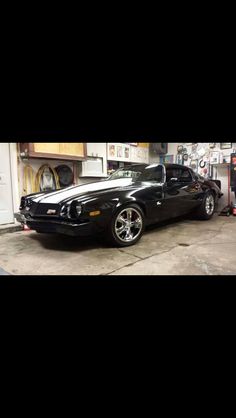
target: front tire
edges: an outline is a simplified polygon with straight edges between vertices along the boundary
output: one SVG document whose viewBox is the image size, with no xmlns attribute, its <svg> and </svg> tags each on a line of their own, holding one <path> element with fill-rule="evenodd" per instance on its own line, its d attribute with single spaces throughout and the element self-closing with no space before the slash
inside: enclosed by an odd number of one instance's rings
<svg viewBox="0 0 236 418">
<path fill-rule="evenodd" d="M 215 197 L 213 193 L 212 192 L 208 192 L 205 196 L 203 200 L 201 205 L 196 214 L 198 218 L 199 219 L 203 220 L 207 220 L 211 219 L 214 213 L 216 205 Z"/>
<path fill-rule="evenodd" d="M 130 204 L 119 208 L 113 216 L 108 235 L 109 241 L 114 245 L 122 247 L 125 247 L 133 245 L 137 243 L 141 237 L 144 231 L 145 227 L 145 219 L 144 214 L 142 210 L 138 205 L 134 204 Z"/>
</svg>

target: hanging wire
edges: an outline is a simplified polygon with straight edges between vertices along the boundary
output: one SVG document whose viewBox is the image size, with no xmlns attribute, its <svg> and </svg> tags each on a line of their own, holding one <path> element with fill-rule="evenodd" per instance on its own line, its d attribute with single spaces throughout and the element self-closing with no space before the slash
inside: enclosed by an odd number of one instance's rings
<svg viewBox="0 0 236 418">
<path fill-rule="evenodd" d="M 45 164 L 41 166 L 38 171 L 35 178 L 35 190 L 36 192 L 40 192 L 41 190 L 40 184 L 44 174 L 45 169 L 47 168 L 52 172 L 54 177 L 54 181 L 56 189 L 59 189 L 60 187 L 59 177 L 55 169 L 49 165 L 47 164 Z"/>
</svg>

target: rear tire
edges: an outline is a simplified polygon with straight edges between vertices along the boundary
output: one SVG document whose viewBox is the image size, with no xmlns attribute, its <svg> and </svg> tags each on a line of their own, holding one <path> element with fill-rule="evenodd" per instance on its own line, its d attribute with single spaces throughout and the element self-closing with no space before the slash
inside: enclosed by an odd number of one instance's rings
<svg viewBox="0 0 236 418">
<path fill-rule="evenodd" d="M 108 239 L 111 244 L 116 246 L 123 247 L 127 247 L 133 245 L 137 243 L 141 237 L 144 231 L 145 227 L 145 218 L 144 214 L 142 210 L 138 205 L 134 204 L 130 204 L 119 208 L 115 213 L 112 218 L 111 225 L 109 225 L 108 234 Z"/>
<path fill-rule="evenodd" d="M 216 203 L 214 194 L 212 192 L 208 192 L 205 196 L 201 204 L 201 205 L 196 213 L 197 218 L 201 220 L 207 220 L 211 219 L 214 213 L 216 207 Z"/>
</svg>

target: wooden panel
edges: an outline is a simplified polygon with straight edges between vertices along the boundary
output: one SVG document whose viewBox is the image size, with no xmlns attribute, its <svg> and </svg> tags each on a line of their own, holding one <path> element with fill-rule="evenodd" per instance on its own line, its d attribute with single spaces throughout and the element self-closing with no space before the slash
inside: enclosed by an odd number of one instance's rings
<svg viewBox="0 0 236 418">
<path fill-rule="evenodd" d="M 84 144 L 82 143 L 60 143 L 59 146 L 59 154 L 75 156 L 79 156 L 84 157 Z"/>
<path fill-rule="evenodd" d="M 41 158 L 66 159 L 69 160 L 84 160 L 86 157 L 86 152 L 87 148 L 85 143 L 27 143 L 28 153 L 30 157 Z"/>
<path fill-rule="evenodd" d="M 149 147 L 149 143 L 138 143 L 138 146 L 144 148 L 148 148 Z"/>
<path fill-rule="evenodd" d="M 45 153 L 60 154 L 60 145 L 62 144 L 56 143 L 34 143 L 34 152 Z"/>
</svg>

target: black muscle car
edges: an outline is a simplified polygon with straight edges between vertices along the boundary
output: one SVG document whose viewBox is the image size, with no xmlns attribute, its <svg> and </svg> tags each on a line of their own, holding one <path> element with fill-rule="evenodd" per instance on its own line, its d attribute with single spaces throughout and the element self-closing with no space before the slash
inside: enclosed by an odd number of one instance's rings
<svg viewBox="0 0 236 418">
<path fill-rule="evenodd" d="M 136 243 L 142 235 L 146 225 L 154 224 L 161 221 L 193 213 L 201 219 L 207 220 L 212 217 L 218 200 L 222 195 L 221 190 L 214 181 L 204 179 L 188 167 L 175 164 L 137 164 L 116 171 L 106 180 L 66 188 L 49 192 L 42 192 L 26 196 L 21 199 L 20 213 L 14 215 L 17 220 L 26 224 L 32 229 L 41 233 L 53 232 L 76 236 L 83 236 L 93 234 L 100 234 L 109 239 L 114 244 L 120 246 L 128 246 Z"/>
</svg>

